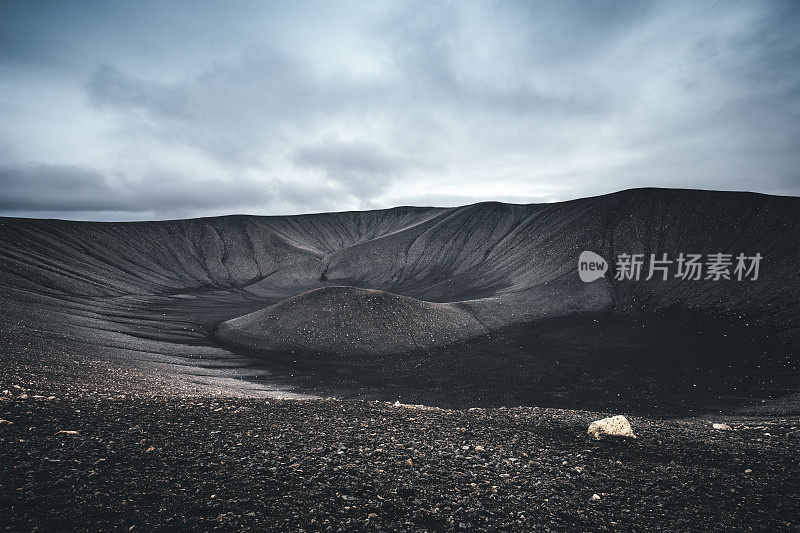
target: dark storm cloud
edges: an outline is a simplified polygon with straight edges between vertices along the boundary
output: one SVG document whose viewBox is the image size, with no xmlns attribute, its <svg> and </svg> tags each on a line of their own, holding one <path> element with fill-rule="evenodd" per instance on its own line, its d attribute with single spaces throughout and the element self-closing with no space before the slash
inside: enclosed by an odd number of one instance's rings
<svg viewBox="0 0 800 533">
<path fill-rule="evenodd" d="M 3 192 L 0 196 L 0 209 L 11 212 L 22 210 L 44 211 L 49 210 L 72 210 L 115 209 L 123 207 L 123 203 L 114 199 L 114 192 L 100 173 L 79 166 L 38 164 L 36 165 L 8 165 L 0 166 L 0 188 Z"/>
<path fill-rule="evenodd" d="M 0 202 L 4 212 L 114 212 L 154 217 L 239 211 L 267 213 L 382 207 L 419 202 L 526 201 L 559 200 L 639 186 L 664 186 L 748 190 L 784 194 L 800 194 L 800 9 L 796 2 L 552 2 L 547 2 L 351 4 L 334 8 L 329 4 L 238 3 L 222 9 L 213 4 L 95 4 L 88 10 L 61 3 L 3 4 L 0 31 L 0 119 L 13 126 L 0 134 L 2 180 L 9 185 Z"/>
<path fill-rule="evenodd" d="M 239 179 L 228 182 L 219 180 L 197 181 L 184 176 L 145 179 L 143 184 L 126 179 L 109 180 L 95 170 L 71 165 L 0 165 L 0 209 L 10 213 L 75 212 L 168 213 L 195 215 L 204 210 L 222 208 L 233 212 L 242 207 L 254 208 L 269 204 L 277 208 L 288 198 L 290 205 L 311 205 L 318 209 L 333 208 L 329 201 L 320 201 L 320 195 L 335 202 L 342 199 L 336 189 L 324 185 L 313 188 L 277 181 L 266 184 L 253 180 Z"/>
<path fill-rule="evenodd" d="M 371 88 L 352 84 L 344 79 L 319 80 L 308 65 L 277 51 L 260 49 L 247 52 L 244 56 L 229 64 L 211 66 L 194 77 L 170 85 L 130 77 L 114 66 L 104 65 L 94 70 L 87 87 L 91 102 L 102 109 L 114 111 L 124 116 L 128 131 L 134 125 L 142 135 L 154 136 L 167 144 L 183 144 L 200 149 L 225 164 L 253 163 L 262 154 L 277 145 L 314 128 L 320 120 L 339 120 L 347 112 L 358 113 L 358 107 L 370 99 Z"/>
</svg>

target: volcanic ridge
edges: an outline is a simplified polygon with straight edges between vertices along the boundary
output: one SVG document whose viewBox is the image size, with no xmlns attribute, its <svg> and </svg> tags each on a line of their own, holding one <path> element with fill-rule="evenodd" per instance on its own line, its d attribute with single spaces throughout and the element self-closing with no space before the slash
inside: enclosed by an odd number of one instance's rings
<svg viewBox="0 0 800 533">
<path fill-rule="evenodd" d="M 445 406 L 538 405 L 597 408 L 627 405 L 666 413 L 748 406 L 762 410 L 764 402 L 781 412 L 795 408 L 775 400 L 795 397 L 797 389 L 800 283 L 800 199 L 745 193 L 658 189 L 640 189 L 561 203 L 524 205 L 484 203 L 454 208 L 413 208 L 276 217 L 236 216 L 155 222 L 107 223 L 0 218 L 0 335 L 9 347 L 40 346 L 138 366 L 189 384 L 243 393 L 400 399 Z M 665 254 L 674 259 L 681 253 L 762 255 L 763 261 L 758 280 L 662 279 L 616 280 L 610 271 L 592 284 L 580 281 L 576 262 L 583 251 L 592 251 L 612 263 L 619 254 Z"/>
</svg>

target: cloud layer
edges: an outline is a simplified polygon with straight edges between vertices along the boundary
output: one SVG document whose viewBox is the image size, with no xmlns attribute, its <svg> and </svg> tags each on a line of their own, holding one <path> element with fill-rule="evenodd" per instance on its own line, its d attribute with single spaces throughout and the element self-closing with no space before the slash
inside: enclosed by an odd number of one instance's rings
<svg viewBox="0 0 800 533">
<path fill-rule="evenodd" d="M 641 186 L 692 187 L 800 195 L 800 10 L 797 3 L 623 2 L 448 3 L 238 3 L 223 10 L 216 4 L 5 2 L 0 7 L 0 118 L 7 126 L 0 134 L 0 214 L 105 219 L 161 218 L 236 213 L 270 214 L 386 207 L 411 204 L 450 205 L 487 200 L 530 202 L 561 200 Z"/>
</svg>

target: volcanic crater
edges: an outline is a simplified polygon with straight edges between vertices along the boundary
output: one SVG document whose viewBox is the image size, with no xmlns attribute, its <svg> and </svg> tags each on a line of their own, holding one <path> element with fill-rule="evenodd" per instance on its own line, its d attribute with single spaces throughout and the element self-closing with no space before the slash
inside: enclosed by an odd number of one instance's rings
<svg viewBox="0 0 800 533">
<path fill-rule="evenodd" d="M 800 199 L 757 194 L 660 189 L 639 189 L 567 202 L 525 205 L 486 203 L 454 208 L 401 207 L 387 210 L 274 217 L 236 216 L 154 222 L 109 223 L 0 218 L 0 292 L 3 340 L 11 350 L 36 346 L 136 365 L 191 385 L 250 394 L 396 399 L 447 406 L 537 405 L 596 409 L 627 408 L 669 414 L 740 408 L 786 412 L 796 410 L 800 316 Z M 611 262 L 620 254 L 760 254 L 764 259 L 758 280 L 665 279 L 617 280 L 611 272 L 591 283 L 582 283 L 577 272 L 578 257 L 588 250 Z"/>
</svg>

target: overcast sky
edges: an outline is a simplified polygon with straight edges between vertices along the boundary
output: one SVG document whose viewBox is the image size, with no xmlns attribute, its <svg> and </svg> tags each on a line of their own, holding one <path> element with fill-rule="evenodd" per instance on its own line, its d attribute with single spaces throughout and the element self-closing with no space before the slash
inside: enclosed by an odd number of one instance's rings
<svg viewBox="0 0 800 533">
<path fill-rule="evenodd" d="M 0 214 L 99 220 L 170 218 L 234 213 L 283 214 L 414 205 L 459 205 L 488 200 L 528 203 L 558 201 L 643 186 L 704 188 L 800 195 L 800 2 L 781 2 L 563 2 L 328 2 L 0 1 Z"/>
</svg>

